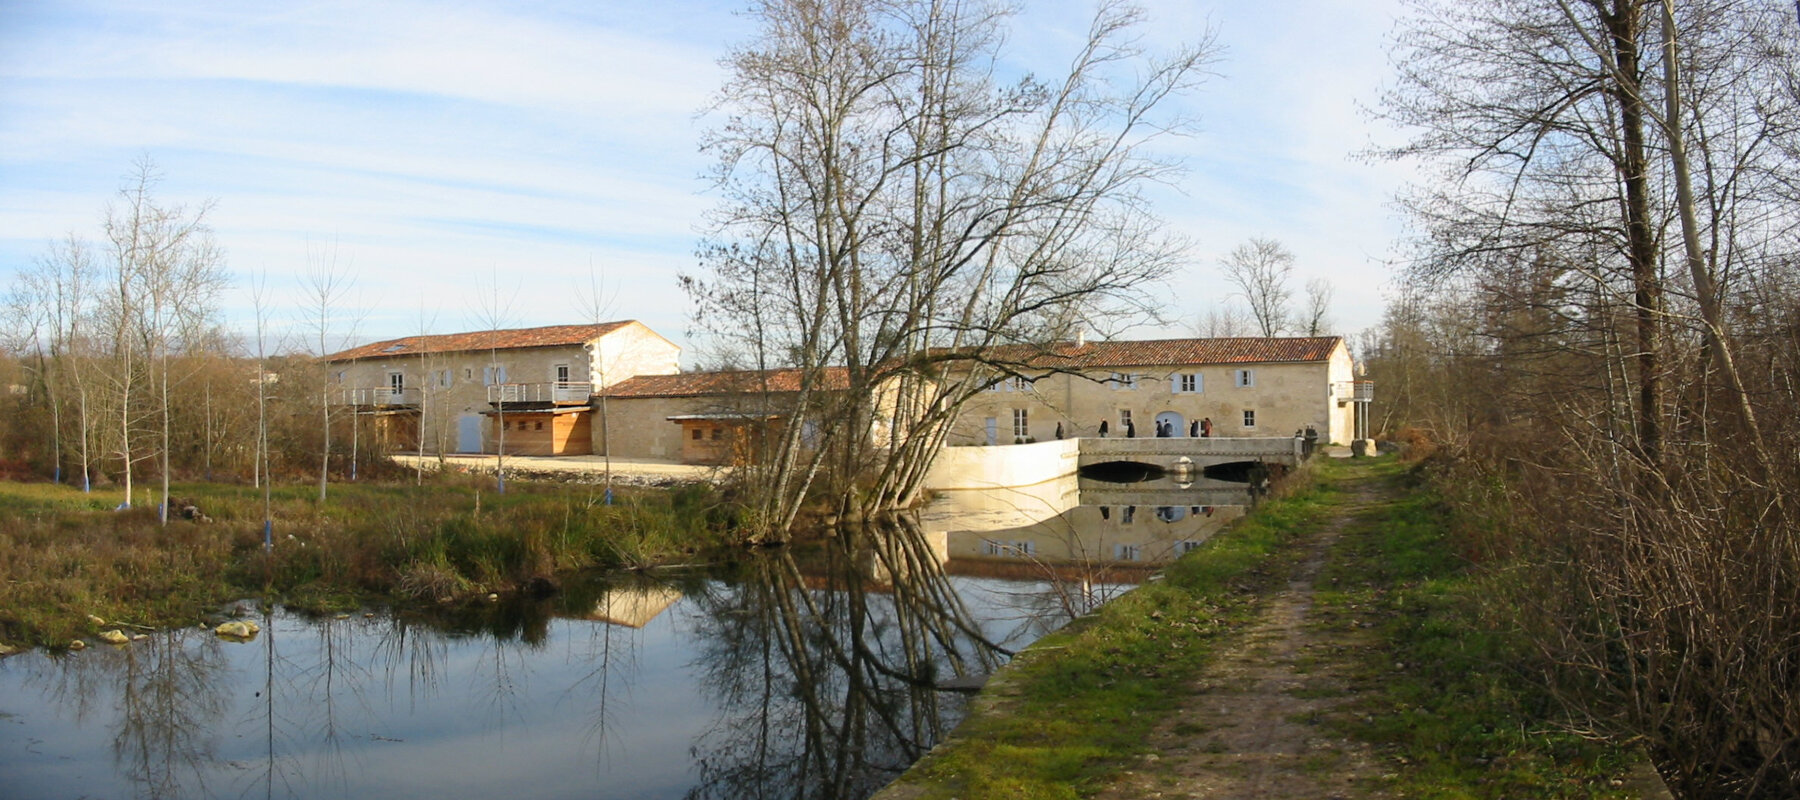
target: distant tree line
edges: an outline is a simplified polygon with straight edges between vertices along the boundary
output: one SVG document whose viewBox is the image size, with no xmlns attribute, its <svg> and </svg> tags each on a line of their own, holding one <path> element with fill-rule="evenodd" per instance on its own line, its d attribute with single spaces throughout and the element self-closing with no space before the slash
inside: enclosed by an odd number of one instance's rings
<svg viewBox="0 0 1800 800">
<path fill-rule="evenodd" d="M 138 161 L 104 214 L 96 241 L 71 233 L 53 244 L 7 288 L 0 330 L 4 336 L 6 394 L 0 397 L 0 458 L 28 472 L 85 489 L 102 486 L 123 488 L 128 505 L 151 501 L 166 516 L 171 479 L 244 480 L 265 485 L 272 474 L 295 475 L 322 456 L 325 471 L 348 472 L 347 460 L 371 455 L 330 448 L 330 429 L 354 429 L 354 417 L 330 408 L 322 364 L 269 338 L 266 301 L 257 290 L 255 331 L 243 335 L 226 329 L 218 305 L 231 280 L 208 222 L 211 204 L 188 206 L 167 203 L 155 196 L 160 174 L 148 159 Z M 302 313 L 313 316 L 320 341 L 326 343 L 342 292 L 313 286 L 316 301 Z"/>
</svg>

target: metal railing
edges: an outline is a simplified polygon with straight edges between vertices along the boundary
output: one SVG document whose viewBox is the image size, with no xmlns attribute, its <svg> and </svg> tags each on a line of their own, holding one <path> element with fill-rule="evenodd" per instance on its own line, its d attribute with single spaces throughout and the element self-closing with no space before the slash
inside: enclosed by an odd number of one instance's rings
<svg viewBox="0 0 1800 800">
<path fill-rule="evenodd" d="M 591 384 L 584 382 L 544 382 L 540 383 L 514 383 L 490 385 L 486 388 L 488 403 L 550 403 L 556 405 L 581 405 L 589 403 L 593 390 Z"/>
<path fill-rule="evenodd" d="M 1373 381 L 1341 381 L 1333 383 L 1332 396 L 1340 402 L 1352 402 L 1367 403 L 1373 401 L 1375 385 Z"/>
</svg>

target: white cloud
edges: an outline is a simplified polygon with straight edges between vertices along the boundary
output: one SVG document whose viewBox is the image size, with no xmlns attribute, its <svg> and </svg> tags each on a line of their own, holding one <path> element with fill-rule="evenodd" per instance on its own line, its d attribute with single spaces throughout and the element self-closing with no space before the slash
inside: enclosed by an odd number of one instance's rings
<svg viewBox="0 0 1800 800">
<path fill-rule="evenodd" d="M 629 312 L 676 339 L 687 313 L 673 276 L 691 266 L 695 226 L 711 202 L 698 175 L 709 164 L 696 145 L 706 121 L 696 117 L 724 77 L 716 61 L 751 32 L 732 4 L 671 0 L 655 4 L 350 2 L 267 4 L 200 0 L 181 4 L 82 2 L 16 6 L 0 32 L 0 276 L 27 263 L 64 231 L 96 234 L 100 213 L 134 156 L 148 151 L 168 176 L 161 190 L 173 201 L 219 200 L 211 219 L 235 271 L 268 271 L 276 289 L 307 268 L 307 248 L 334 241 L 367 293 L 389 305 L 370 315 L 396 334 L 416 330 L 418 307 L 437 308 L 441 328 L 460 327 L 475 286 L 497 270 L 532 279 L 525 324 L 569 319 L 567 292 L 553 289 L 598 263 L 611 275 Z M 1301 4 L 1159 4 L 1145 44 L 1166 48 L 1216 22 L 1229 53 L 1216 80 L 1184 106 L 1201 118 L 1203 134 L 1158 145 L 1190 161 L 1191 175 L 1158 203 L 1175 228 L 1199 242 L 1176 309 L 1213 280 L 1213 258 L 1251 234 L 1286 240 L 1302 266 L 1337 280 L 1346 328 L 1374 323 L 1384 274 L 1372 264 L 1398 229 L 1383 207 L 1403 170 L 1351 162 L 1368 126 L 1353 103 L 1371 98 L 1387 67 L 1380 37 L 1390 23 L 1387 4 L 1318 0 Z M 1027 4 L 1011 37 L 1022 67 L 1053 73 L 1085 32 L 1090 3 L 1060 0 Z"/>
</svg>

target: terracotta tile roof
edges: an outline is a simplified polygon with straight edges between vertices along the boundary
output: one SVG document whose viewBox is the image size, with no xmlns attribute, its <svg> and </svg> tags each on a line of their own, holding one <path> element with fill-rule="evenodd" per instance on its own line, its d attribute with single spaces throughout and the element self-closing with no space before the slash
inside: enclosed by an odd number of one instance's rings
<svg viewBox="0 0 1800 800">
<path fill-rule="evenodd" d="M 802 371 L 798 369 L 774 369 L 765 371 L 754 370 L 697 372 L 663 375 L 638 375 L 613 385 L 605 394 L 613 398 L 652 397 L 687 397 L 759 392 L 765 389 L 772 392 L 793 392 L 799 389 Z M 842 367 L 826 368 L 824 377 L 827 389 L 841 389 L 847 386 L 847 373 Z"/>
<path fill-rule="evenodd" d="M 326 357 L 328 363 L 363 359 L 437 353 L 481 351 L 492 349 L 516 349 L 557 346 L 578 345 L 635 322 L 627 320 L 594 324 L 564 325 L 529 328 L 404 337 L 376 342 L 344 350 Z"/>
<path fill-rule="evenodd" d="M 1342 340 L 1340 336 L 1322 337 L 1282 337 L 1201 338 L 1088 342 L 1078 347 L 1074 342 L 1060 342 L 1047 348 L 1034 345 L 1005 345 L 988 350 L 993 361 L 1017 363 L 1030 368 L 1055 369 L 1109 368 L 1116 367 L 1325 362 Z"/>
</svg>

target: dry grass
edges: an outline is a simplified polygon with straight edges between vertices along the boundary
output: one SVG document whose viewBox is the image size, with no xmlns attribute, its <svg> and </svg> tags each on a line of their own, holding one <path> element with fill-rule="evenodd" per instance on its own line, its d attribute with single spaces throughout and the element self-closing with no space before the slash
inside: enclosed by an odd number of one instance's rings
<svg viewBox="0 0 1800 800">
<path fill-rule="evenodd" d="M 455 599 L 475 592 L 504 591 L 563 571 L 660 561 L 721 543 L 730 527 L 728 518 L 705 490 L 619 492 L 617 505 L 603 505 L 595 488 L 515 483 L 504 496 L 491 493 L 485 485 L 454 481 L 421 487 L 399 484 L 333 486 L 326 506 L 316 505 L 316 487 L 285 487 L 274 494 L 273 550 L 264 554 L 261 492 L 247 486 L 185 484 L 173 492 L 192 501 L 213 521 L 159 524 L 154 506 L 113 511 L 124 496 L 118 491 L 89 493 L 50 484 L 0 483 L 0 641 L 57 646 L 88 630 L 87 615 L 153 626 L 191 624 L 217 605 L 252 594 L 271 594 L 291 603 L 322 608 L 391 598 Z"/>
</svg>

